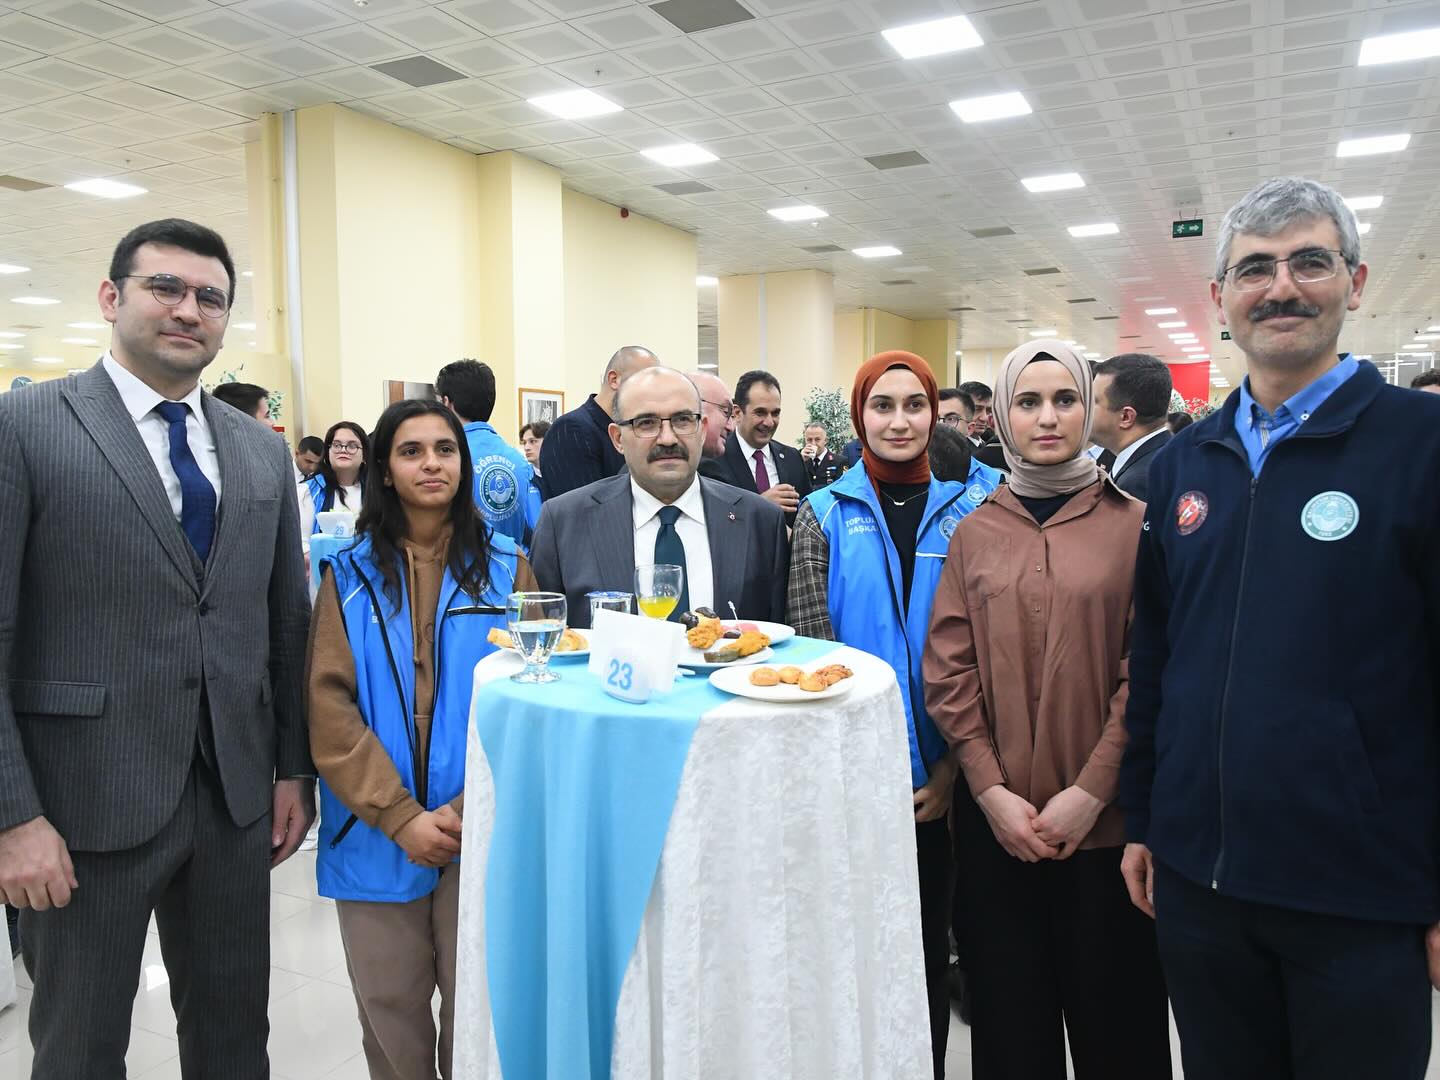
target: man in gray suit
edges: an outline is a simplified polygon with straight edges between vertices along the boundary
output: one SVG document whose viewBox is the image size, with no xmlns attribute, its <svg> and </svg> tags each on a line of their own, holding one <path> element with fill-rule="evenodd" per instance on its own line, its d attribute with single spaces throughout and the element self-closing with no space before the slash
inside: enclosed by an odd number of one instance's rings
<svg viewBox="0 0 1440 1080">
<path fill-rule="evenodd" d="M 783 512 L 761 496 L 697 475 L 705 433 L 699 391 L 685 374 L 663 366 L 641 369 L 623 381 L 616 396 L 610 438 L 626 460 L 627 470 L 546 502 L 534 535 L 531 562 L 541 588 L 567 594 L 571 625 L 589 627 L 588 591 L 606 590 L 633 592 L 635 565 L 667 563 L 685 566 L 685 588 L 672 619 L 687 610 L 705 606 L 728 618 L 731 602 L 742 619 L 784 621 L 789 556 Z"/>
<path fill-rule="evenodd" d="M 0 738 L 0 894 L 22 910 L 22 956 L 35 984 L 28 1025 L 35 1052 L 32 1077 L 48 1080 L 106 1080 L 122 1076 L 149 918 L 155 913 L 176 1016 L 183 1076 L 255 1080 L 268 1075 L 269 869 L 293 853 L 314 818 L 312 771 L 302 707 L 302 671 L 308 609 L 290 461 L 281 437 L 201 391 L 197 379 L 221 346 L 237 279 L 223 239 L 202 225 L 171 219 L 139 226 L 120 242 L 98 296 L 102 314 L 113 326 L 110 349 L 94 368 L 0 397 Z"/>
</svg>

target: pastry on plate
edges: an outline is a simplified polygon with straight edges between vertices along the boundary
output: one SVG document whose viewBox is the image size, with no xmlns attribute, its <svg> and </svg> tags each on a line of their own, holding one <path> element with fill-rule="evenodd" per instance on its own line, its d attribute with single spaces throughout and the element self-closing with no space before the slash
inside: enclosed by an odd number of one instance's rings
<svg viewBox="0 0 1440 1080">
<path fill-rule="evenodd" d="M 770 639 L 763 633 L 756 631 L 749 631 L 717 650 L 706 652 L 703 657 L 707 663 L 728 663 L 758 653 L 770 645 Z"/>
<path fill-rule="evenodd" d="M 792 685 L 797 684 L 804 673 L 800 668 L 793 666 L 787 666 L 781 668 L 778 673 L 780 681 L 783 683 Z"/>
<path fill-rule="evenodd" d="M 567 626 L 553 651 L 557 653 L 583 651 L 589 647 L 585 638 Z M 487 635 L 487 641 L 491 644 L 503 649 L 511 649 L 515 647 L 511 635 L 506 631 L 496 628 L 492 628 Z"/>
<path fill-rule="evenodd" d="M 697 612 L 687 613 L 696 616 L 696 623 L 686 632 L 687 642 L 691 647 L 703 650 L 711 648 L 724 635 L 724 627 L 718 618 L 702 615 Z"/>
<path fill-rule="evenodd" d="M 778 685 L 781 681 L 781 676 L 775 669 L 767 667 L 757 667 L 749 674 L 750 682 L 755 686 L 769 687 Z"/>
<path fill-rule="evenodd" d="M 798 686 L 800 690 L 810 692 L 819 692 L 827 689 L 827 684 L 823 677 L 812 673 L 803 675 L 798 682 Z"/>
</svg>

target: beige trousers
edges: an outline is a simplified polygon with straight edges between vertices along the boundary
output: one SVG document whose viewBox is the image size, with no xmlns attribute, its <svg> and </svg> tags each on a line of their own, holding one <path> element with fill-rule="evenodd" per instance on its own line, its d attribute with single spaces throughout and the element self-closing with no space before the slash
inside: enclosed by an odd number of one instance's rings
<svg viewBox="0 0 1440 1080">
<path fill-rule="evenodd" d="M 437 1063 L 442 1080 L 451 1078 L 460 866 L 452 863 L 442 871 L 437 889 L 429 895 L 407 903 L 335 902 L 363 1036 L 363 1047 L 372 1080 L 435 1080 Z M 431 1004 L 437 987 L 441 996 L 438 1045 Z"/>
</svg>

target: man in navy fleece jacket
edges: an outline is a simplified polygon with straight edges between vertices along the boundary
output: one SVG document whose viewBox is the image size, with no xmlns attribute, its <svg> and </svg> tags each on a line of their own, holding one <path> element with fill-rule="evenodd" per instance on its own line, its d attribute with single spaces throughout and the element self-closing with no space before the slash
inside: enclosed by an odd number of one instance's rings
<svg viewBox="0 0 1440 1080">
<path fill-rule="evenodd" d="M 1375 367 L 1336 353 L 1345 313 L 1359 308 L 1367 275 L 1353 215 L 1334 191 L 1310 181 L 1284 177 L 1263 183 L 1231 209 L 1222 223 L 1212 299 L 1247 361 L 1248 377 L 1216 414 L 1180 433 L 1155 459 L 1137 572 L 1125 757 L 1119 793 L 1130 836 L 1122 869 L 1134 903 L 1154 916 L 1188 1080 L 1423 1078 L 1430 1050 L 1431 986 L 1440 971 L 1440 521 L 1434 478 L 1440 465 L 1440 399 L 1387 385 Z"/>
</svg>

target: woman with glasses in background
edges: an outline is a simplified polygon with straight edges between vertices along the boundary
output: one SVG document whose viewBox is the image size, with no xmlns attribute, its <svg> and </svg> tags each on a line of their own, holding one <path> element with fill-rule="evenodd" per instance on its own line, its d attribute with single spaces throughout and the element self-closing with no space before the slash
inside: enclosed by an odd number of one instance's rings
<svg viewBox="0 0 1440 1080">
<path fill-rule="evenodd" d="M 328 430 L 325 439 L 325 449 L 316 473 L 298 487 L 302 545 L 308 553 L 310 537 L 320 531 L 318 513 L 339 509 L 348 511 L 358 516 L 361 510 L 366 474 L 366 463 L 369 456 L 369 437 L 361 425 L 342 420 Z"/>
</svg>

